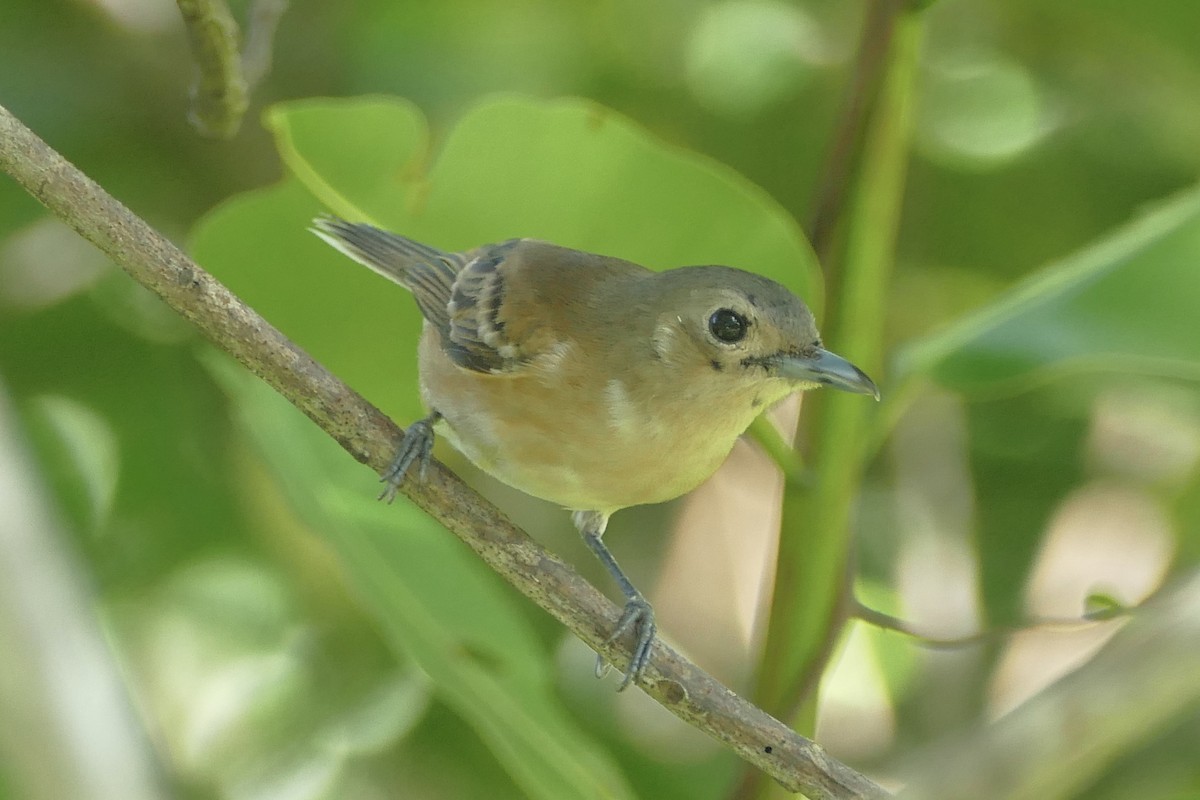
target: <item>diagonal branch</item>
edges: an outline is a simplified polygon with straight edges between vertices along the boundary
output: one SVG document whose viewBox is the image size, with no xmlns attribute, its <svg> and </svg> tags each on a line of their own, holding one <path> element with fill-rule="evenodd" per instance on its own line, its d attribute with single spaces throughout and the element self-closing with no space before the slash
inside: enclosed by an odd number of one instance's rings
<svg viewBox="0 0 1200 800">
<path fill-rule="evenodd" d="M 296 346 L 183 253 L 79 171 L 0 106 L 0 167 L 14 177 L 27 191 L 198 328 L 207 337 L 282 394 L 355 457 L 378 472 L 385 469 L 403 433 L 390 420 Z M 728 689 L 658 640 L 640 686 L 669 711 L 722 742 L 790 790 L 801 791 L 814 800 L 888 797 L 887 793 L 865 777 L 826 755 L 820 748 Z M 503 577 L 614 664 L 626 664 L 631 642 L 604 643 L 619 616 L 616 607 L 565 563 L 549 553 L 441 465 L 433 463 L 423 484 L 401 486 L 403 493 L 461 539 Z"/>
</svg>

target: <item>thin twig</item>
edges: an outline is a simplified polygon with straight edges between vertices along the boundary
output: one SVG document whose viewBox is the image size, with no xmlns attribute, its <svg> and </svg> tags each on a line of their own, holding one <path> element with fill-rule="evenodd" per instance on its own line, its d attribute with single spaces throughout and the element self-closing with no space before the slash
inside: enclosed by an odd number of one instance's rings
<svg viewBox="0 0 1200 800">
<path fill-rule="evenodd" d="M 875 627 L 906 635 L 919 644 L 936 649 L 953 649 L 982 644 L 1009 637 L 1017 633 L 1030 630 L 1048 630 L 1071 631 L 1087 628 L 1108 621 L 1132 614 L 1133 608 L 1106 608 L 1096 613 L 1074 618 L 1036 618 L 1019 625 L 994 627 L 959 637 L 939 637 L 922 633 L 906 621 L 864 605 L 856 597 L 852 602 L 851 616 Z"/>
<path fill-rule="evenodd" d="M 239 53 L 241 36 L 238 26 L 224 0 L 177 0 L 199 71 L 197 82 L 192 91 L 192 107 L 189 113 L 190 122 L 203 134 L 219 138 L 232 138 L 238 131 L 249 103 L 249 95 L 270 70 L 274 35 L 280 20 L 288 6 L 288 0 L 255 0 L 249 9 L 245 49 Z"/>
<path fill-rule="evenodd" d="M 194 325 L 207 337 L 292 402 L 358 460 L 382 473 L 403 436 L 397 426 L 295 345 L 173 245 L 61 157 L 0 106 L 0 168 L 10 173 L 26 190 Z M 650 663 L 638 685 L 668 710 L 727 745 L 792 791 L 804 792 L 811 800 L 888 797 L 887 793 L 864 776 L 826 755 L 822 749 L 717 682 L 661 641 L 656 641 Z M 422 484 L 401 486 L 403 493 L 467 544 L 499 574 L 614 664 L 626 664 L 631 641 L 605 642 L 620 613 L 615 606 L 560 559 L 546 551 L 444 467 L 434 463 Z"/>
<path fill-rule="evenodd" d="M 192 106 L 188 118 L 201 133 L 218 138 L 231 138 L 237 133 L 248 104 L 248 88 L 243 75 L 240 51 L 240 30 L 224 0 L 177 0 L 200 74 L 192 90 Z"/>
</svg>

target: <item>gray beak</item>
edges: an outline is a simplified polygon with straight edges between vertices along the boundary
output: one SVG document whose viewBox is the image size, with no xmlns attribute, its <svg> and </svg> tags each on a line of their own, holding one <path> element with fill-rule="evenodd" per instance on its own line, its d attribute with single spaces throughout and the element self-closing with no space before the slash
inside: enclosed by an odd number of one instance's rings
<svg viewBox="0 0 1200 800">
<path fill-rule="evenodd" d="M 878 401 L 880 397 L 879 390 L 871 379 L 856 366 L 842 357 L 823 349 L 818 349 L 813 357 L 784 356 L 778 362 L 779 375 L 790 380 L 817 383 L 848 392 L 871 395 Z"/>
</svg>

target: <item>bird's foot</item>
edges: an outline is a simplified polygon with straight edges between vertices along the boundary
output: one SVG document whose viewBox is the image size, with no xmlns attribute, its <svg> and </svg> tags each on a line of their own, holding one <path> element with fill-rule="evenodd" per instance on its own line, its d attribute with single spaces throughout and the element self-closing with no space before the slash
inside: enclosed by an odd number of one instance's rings
<svg viewBox="0 0 1200 800">
<path fill-rule="evenodd" d="M 381 477 L 381 482 L 388 484 L 378 498 L 388 503 L 393 501 L 409 469 L 415 462 L 418 466 L 418 480 L 423 482 L 430 461 L 435 437 L 433 425 L 440 419 L 439 413 L 435 412 L 429 416 L 410 425 L 405 432 L 396 456 Z"/>
<path fill-rule="evenodd" d="M 631 630 L 635 633 L 635 643 L 627 670 L 617 691 L 622 691 L 640 678 L 649 660 L 652 645 L 656 631 L 654 612 L 650 603 L 639 593 L 629 598 L 614 630 L 605 643 L 610 644 L 618 640 L 627 632 Z M 597 655 L 596 674 L 597 678 L 603 677 L 608 669 L 608 664 L 601 655 Z"/>
</svg>

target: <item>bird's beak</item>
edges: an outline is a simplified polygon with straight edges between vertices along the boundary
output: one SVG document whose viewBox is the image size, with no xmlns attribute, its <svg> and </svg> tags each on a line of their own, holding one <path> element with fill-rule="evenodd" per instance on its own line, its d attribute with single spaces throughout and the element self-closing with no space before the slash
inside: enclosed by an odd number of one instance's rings
<svg viewBox="0 0 1200 800">
<path fill-rule="evenodd" d="M 823 349 L 818 349 L 814 356 L 783 356 L 777 364 L 780 376 L 790 380 L 821 384 L 845 391 L 873 396 L 876 400 L 880 400 L 880 393 L 874 382 L 856 366 L 842 357 Z"/>
</svg>

